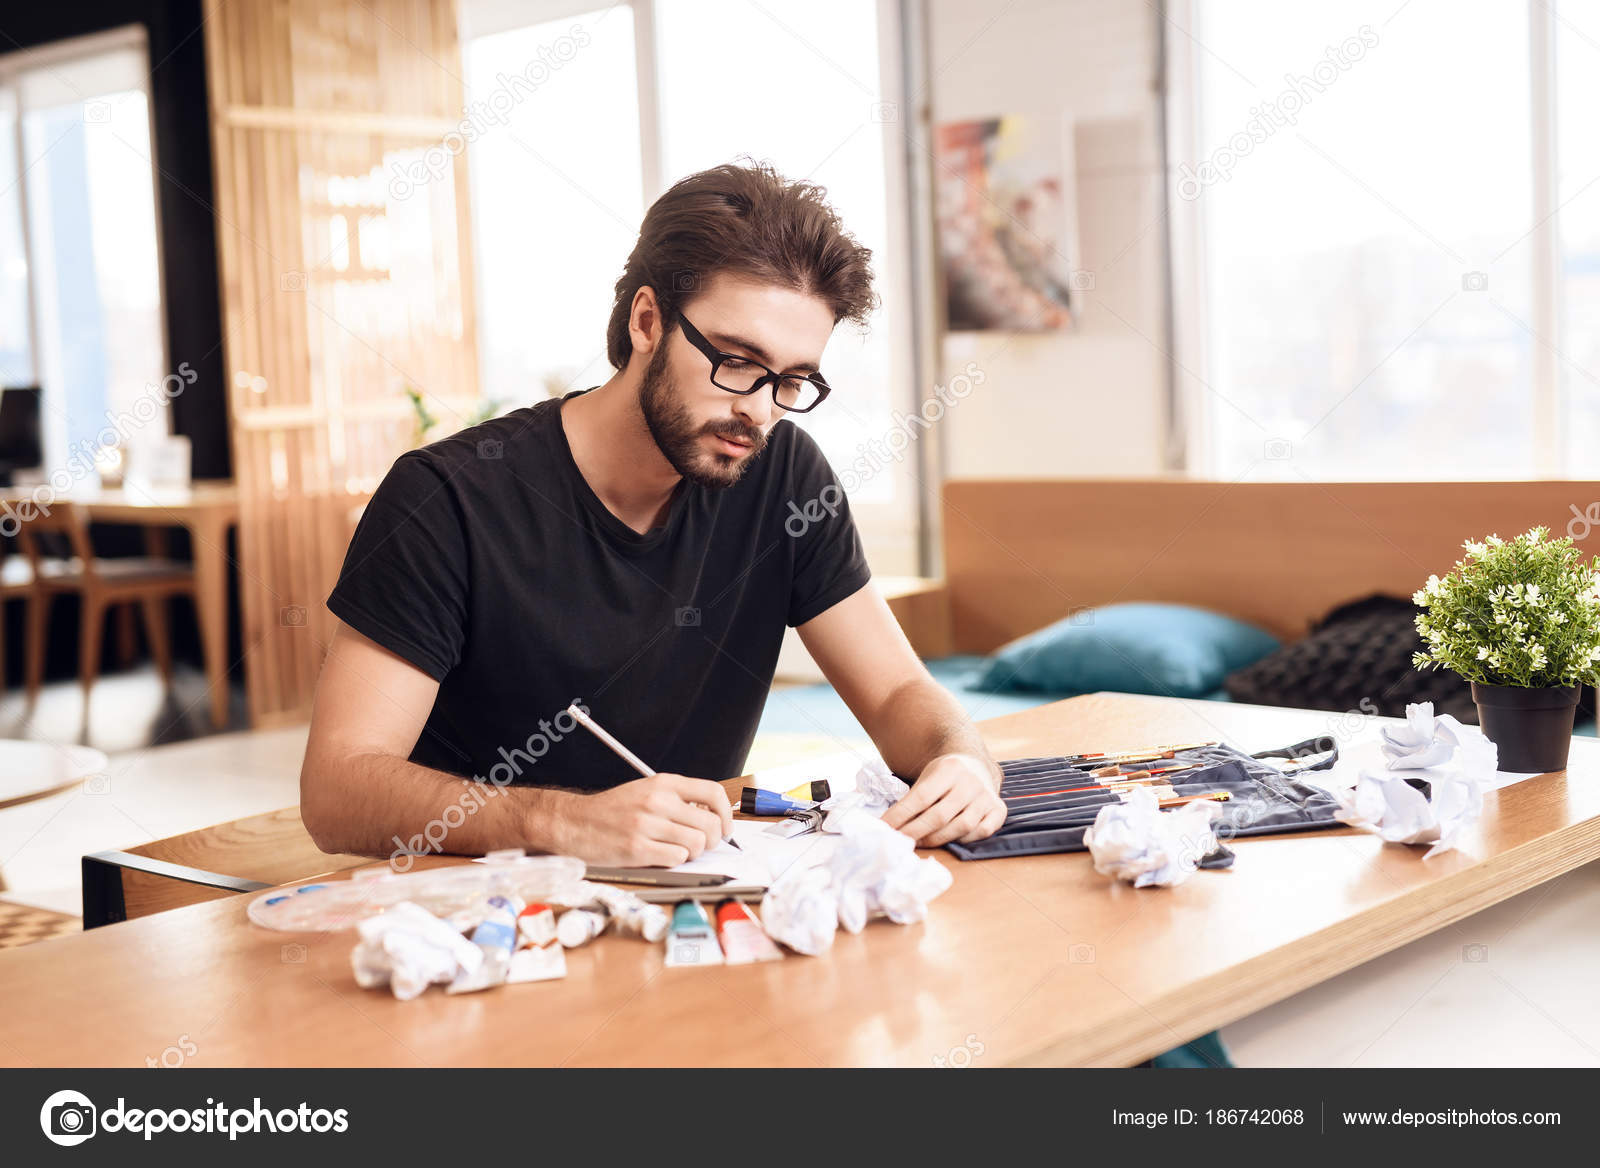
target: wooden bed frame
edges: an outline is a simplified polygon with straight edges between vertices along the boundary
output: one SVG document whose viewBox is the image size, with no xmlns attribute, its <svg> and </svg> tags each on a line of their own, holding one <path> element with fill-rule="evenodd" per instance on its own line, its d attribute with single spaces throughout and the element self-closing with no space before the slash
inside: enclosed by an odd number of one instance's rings
<svg viewBox="0 0 1600 1168">
<path fill-rule="evenodd" d="M 1134 601 L 1180 602 L 1207 607 L 1259 625 L 1286 639 L 1298 638 L 1322 615 L 1341 603 L 1379 592 L 1408 597 L 1433 573 L 1444 574 L 1462 555 L 1461 542 L 1495 532 L 1507 538 L 1541 523 L 1557 535 L 1571 534 L 1589 555 L 1600 551 L 1600 481 L 1349 483 L 1231 483 L 1189 480 L 1055 480 L 951 480 L 943 489 L 946 573 L 954 652 L 984 653 L 1084 607 Z"/>
</svg>

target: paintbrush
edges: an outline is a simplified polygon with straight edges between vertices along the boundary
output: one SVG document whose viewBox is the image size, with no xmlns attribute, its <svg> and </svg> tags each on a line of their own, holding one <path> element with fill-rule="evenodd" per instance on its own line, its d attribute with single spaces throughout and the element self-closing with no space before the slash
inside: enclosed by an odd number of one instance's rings
<svg viewBox="0 0 1600 1168">
<path fill-rule="evenodd" d="M 1107 778 L 1122 780 L 1153 777 L 1196 768 L 1199 763 L 1184 763 L 1171 766 L 1126 772 L 1122 772 L 1119 766 L 1111 766 L 1095 769 L 1089 773 L 1096 778 Z"/>
<path fill-rule="evenodd" d="M 1075 755 L 1065 756 L 1064 762 L 1072 763 L 1076 762 L 1108 764 L 1114 761 L 1142 761 L 1173 757 L 1175 753 L 1188 750 L 1218 746 L 1218 742 L 1208 741 L 1133 749 L 1117 752 L 1087 752 Z"/>
<path fill-rule="evenodd" d="M 1025 799 L 1084 792 L 1107 792 L 1122 788 L 1130 789 L 1147 784 L 1161 784 L 1166 782 L 1163 774 L 1141 776 L 1136 775 L 1103 783 L 1039 792 L 1032 792 L 1011 796 L 1002 795 L 1002 799 Z"/>
<path fill-rule="evenodd" d="M 1160 801 L 1158 806 L 1164 809 L 1180 806 L 1193 802 L 1204 801 L 1226 802 L 1231 800 L 1231 793 L 1227 791 L 1215 791 L 1186 795 Z"/>
</svg>

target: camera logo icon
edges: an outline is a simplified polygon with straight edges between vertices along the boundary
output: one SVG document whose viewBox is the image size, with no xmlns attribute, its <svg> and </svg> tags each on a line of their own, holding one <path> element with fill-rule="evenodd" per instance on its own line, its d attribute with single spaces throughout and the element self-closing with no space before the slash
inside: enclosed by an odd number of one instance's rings
<svg viewBox="0 0 1600 1168">
<path fill-rule="evenodd" d="M 94 1136 L 97 1129 L 97 1108 L 85 1095 L 73 1090 L 61 1090 L 48 1097 L 41 1108 L 40 1121 L 44 1135 L 55 1144 L 62 1146 L 75 1146 Z"/>
<path fill-rule="evenodd" d="M 299 605 L 289 605 L 280 609 L 280 625 L 287 627 L 304 627 L 307 622 L 307 616 L 305 608 Z"/>
<path fill-rule="evenodd" d="M 675 622 L 678 627 L 699 627 L 701 623 L 701 614 L 700 609 L 693 607 L 680 607 L 675 610 Z"/>
<path fill-rule="evenodd" d="M 676 292 L 693 292 L 698 286 L 699 282 L 697 273 L 691 270 L 679 270 L 673 274 L 673 287 Z"/>
<path fill-rule="evenodd" d="M 476 449 L 478 458 L 485 460 L 500 460 L 503 456 L 503 443 L 497 439 L 482 439 L 477 442 Z"/>
<path fill-rule="evenodd" d="M 1463 274 L 1461 283 L 1463 291 L 1472 292 L 1482 292 L 1487 290 L 1488 284 L 1488 274 L 1482 271 L 1470 271 Z"/>
<path fill-rule="evenodd" d="M 1096 279 L 1094 271 L 1084 270 L 1075 270 L 1070 273 L 1069 280 L 1069 286 L 1072 291 L 1090 291 L 1096 289 Z"/>
</svg>

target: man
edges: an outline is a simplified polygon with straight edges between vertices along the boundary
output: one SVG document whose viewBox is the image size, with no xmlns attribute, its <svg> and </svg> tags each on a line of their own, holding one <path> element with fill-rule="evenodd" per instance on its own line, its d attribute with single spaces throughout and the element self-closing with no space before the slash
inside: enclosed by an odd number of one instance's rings
<svg viewBox="0 0 1600 1168">
<path fill-rule="evenodd" d="M 884 819 L 925 846 L 987 837 L 1004 822 L 997 769 L 958 702 L 929 677 L 873 584 L 843 492 L 814 442 L 784 415 L 828 406 L 819 360 L 836 324 L 864 321 L 872 306 L 870 253 L 852 240 L 814 185 L 787 182 L 768 168 L 724 166 L 683 179 L 651 206 L 617 289 L 606 345 L 615 374 L 602 386 L 513 412 L 398 459 L 365 512 L 328 605 L 341 620 L 318 689 L 302 777 L 302 820 L 328 852 L 379 854 L 434 849 L 470 854 L 517 846 L 612 865 L 676 865 L 715 845 L 731 828 L 730 804 L 717 781 L 740 774 L 773 676 L 785 625 L 791 625 L 893 769 L 914 785 Z M 642 779 L 564 712 L 574 700 L 661 773 Z"/>
</svg>

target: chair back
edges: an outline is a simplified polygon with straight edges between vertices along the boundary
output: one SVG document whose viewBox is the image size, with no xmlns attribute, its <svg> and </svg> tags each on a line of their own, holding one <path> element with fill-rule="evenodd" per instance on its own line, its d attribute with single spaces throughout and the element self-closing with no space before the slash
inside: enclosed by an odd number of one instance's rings
<svg viewBox="0 0 1600 1168">
<path fill-rule="evenodd" d="M 21 523 L 17 538 L 33 567 L 35 579 L 42 579 L 45 560 L 67 558 L 77 560 L 85 577 L 91 579 L 95 576 L 95 561 L 89 534 L 87 513 L 78 505 L 64 501 L 55 501 L 47 507 L 38 506 L 31 517 Z"/>
</svg>

